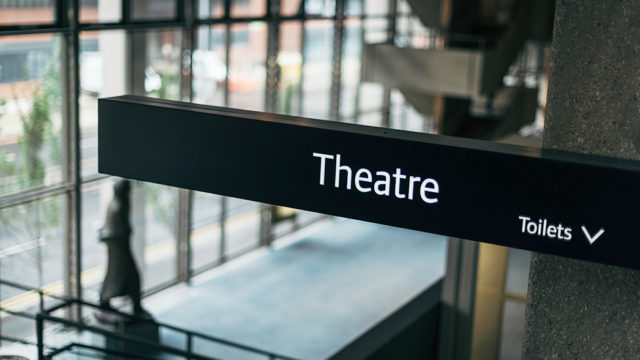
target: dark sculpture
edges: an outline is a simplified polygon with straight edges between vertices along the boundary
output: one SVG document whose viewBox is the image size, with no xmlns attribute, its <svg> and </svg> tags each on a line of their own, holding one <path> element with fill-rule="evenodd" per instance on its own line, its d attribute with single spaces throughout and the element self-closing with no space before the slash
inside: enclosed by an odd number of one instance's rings
<svg viewBox="0 0 640 360">
<path fill-rule="evenodd" d="M 130 209 L 130 180 L 120 180 L 114 184 L 114 196 L 107 209 L 106 223 L 100 231 L 100 240 L 107 244 L 108 254 L 108 262 L 106 274 L 100 293 L 100 305 L 105 308 L 111 308 L 110 300 L 115 297 L 128 295 L 132 301 L 134 316 L 140 319 L 151 319 L 150 314 L 141 307 L 141 295 L 140 276 L 131 250 L 130 241 L 132 230 L 129 219 Z"/>
</svg>

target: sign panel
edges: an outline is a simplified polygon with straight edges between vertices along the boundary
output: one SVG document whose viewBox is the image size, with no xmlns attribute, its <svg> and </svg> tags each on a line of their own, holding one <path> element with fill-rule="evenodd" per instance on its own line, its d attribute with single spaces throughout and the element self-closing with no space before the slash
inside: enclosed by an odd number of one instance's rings
<svg viewBox="0 0 640 360">
<path fill-rule="evenodd" d="M 637 238 L 637 219 L 640 200 L 640 162 L 525 147 L 288 116 L 130 96 L 99 99 L 99 169 L 102 173 L 368 221 L 438 234 L 639 269 L 640 242 Z"/>
</svg>

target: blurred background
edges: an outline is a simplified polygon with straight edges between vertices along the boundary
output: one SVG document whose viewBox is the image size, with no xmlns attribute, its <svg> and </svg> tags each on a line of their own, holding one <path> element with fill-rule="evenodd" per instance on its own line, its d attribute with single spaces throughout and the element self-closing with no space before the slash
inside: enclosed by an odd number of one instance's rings
<svg viewBox="0 0 640 360">
<path fill-rule="evenodd" d="M 544 120 L 548 52 L 553 16 L 553 1 L 486 0 L 482 1 L 352 0 L 90 0 L 68 1 L 42 0 L 0 0 L 0 283 L 0 354 L 32 353 L 39 333 L 33 318 L 42 308 L 38 292 L 95 303 L 106 268 L 106 253 L 98 238 L 116 179 L 97 173 L 97 98 L 130 94 L 406 130 L 538 146 Z M 136 181 L 132 191 L 132 246 L 143 280 L 143 292 L 148 300 L 181 286 L 237 258 L 266 249 L 311 227 L 321 234 L 333 232 L 318 226 L 344 226 L 343 220 L 320 214 Z M 469 353 L 482 354 L 477 346 L 491 348 L 478 358 L 519 359 L 526 297 L 529 252 L 440 238 L 445 247 L 438 250 L 437 275 L 445 289 L 456 289 L 467 302 L 460 330 Z M 389 242 L 404 234 L 389 232 Z M 61 317 L 83 321 L 69 312 Z M 390 267 L 412 266 L 399 261 Z M 461 300 L 452 305 L 459 314 Z M 381 317 L 368 316 L 373 324 Z"/>
</svg>

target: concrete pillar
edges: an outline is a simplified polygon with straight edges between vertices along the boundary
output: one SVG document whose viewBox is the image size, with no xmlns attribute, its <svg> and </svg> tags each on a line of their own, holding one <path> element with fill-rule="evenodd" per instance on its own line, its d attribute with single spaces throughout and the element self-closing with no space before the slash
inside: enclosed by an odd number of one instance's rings
<svg viewBox="0 0 640 360">
<path fill-rule="evenodd" d="M 544 143 L 544 147 L 623 158 L 640 159 L 640 26 L 640 2 L 633 0 L 606 1 L 598 0 L 558 0 L 556 7 Z M 535 253 L 532 260 L 529 284 L 523 359 L 640 359 L 640 272 Z M 640 232 L 627 240 L 637 242 Z"/>
</svg>

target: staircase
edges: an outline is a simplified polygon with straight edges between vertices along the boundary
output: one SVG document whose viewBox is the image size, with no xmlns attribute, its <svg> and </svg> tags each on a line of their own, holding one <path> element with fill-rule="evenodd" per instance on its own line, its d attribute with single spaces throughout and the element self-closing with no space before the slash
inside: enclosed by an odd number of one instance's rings
<svg viewBox="0 0 640 360">
<path fill-rule="evenodd" d="M 504 27 L 486 26 L 472 26 L 472 31 L 468 33 L 452 33 L 444 31 L 441 22 L 443 15 L 442 0 L 409 0 L 409 4 L 424 26 L 439 34 L 424 47 L 401 46 L 397 45 L 407 41 L 395 41 L 391 43 L 364 44 L 362 66 L 361 71 L 363 80 L 380 83 L 400 91 L 408 102 L 420 113 L 427 116 L 442 116 L 442 106 L 438 109 L 435 101 L 436 97 L 452 98 L 458 107 L 464 107 L 463 113 L 456 109 L 451 116 L 445 114 L 444 119 L 438 120 L 441 134 L 460 135 L 458 129 L 460 123 L 472 118 L 478 117 L 490 122 L 512 119 L 514 114 L 520 113 L 521 104 L 491 104 L 500 92 L 505 92 L 503 78 L 518 56 L 530 35 L 533 2 L 529 0 L 518 1 L 514 6 Z M 488 109 L 501 107 L 505 110 L 499 118 L 495 112 L 488 116 L 472 111 L 479 103 L 485 104 Z M 524 96 L 535 99 L 535 94 L 531 94 L 531 90 L 514 88 L 506 91 L 520 94 L 509 99 L 520 99 Z M 502 129 L 515 127 L 502 125 Z M 525 117 L 532 120 L 532 114 Z"/>
</svg>

